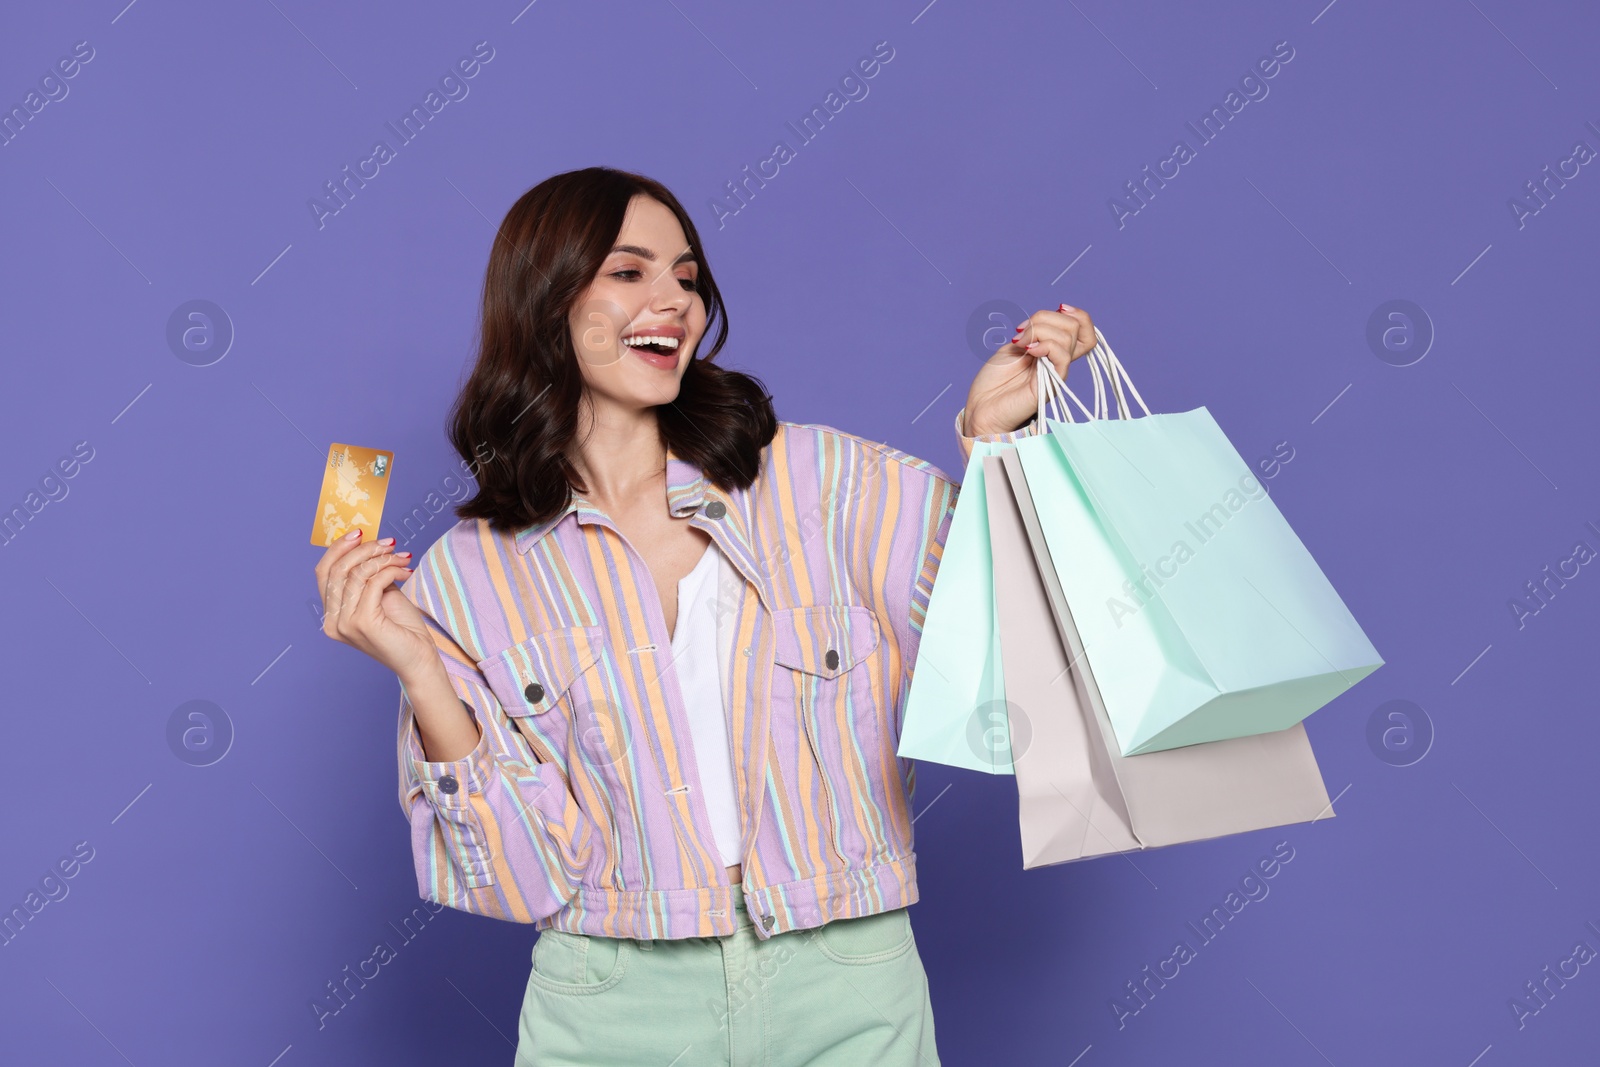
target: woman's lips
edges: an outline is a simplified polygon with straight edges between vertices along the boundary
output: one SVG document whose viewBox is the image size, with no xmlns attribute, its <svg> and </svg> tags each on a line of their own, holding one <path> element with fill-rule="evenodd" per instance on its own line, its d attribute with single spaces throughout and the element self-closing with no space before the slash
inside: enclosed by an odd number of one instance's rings
<svg viewBox="0 0 1600 1067">
<path fill-rule="evenodd" d="M 624 348 L 649 365 L 664 370 L 675 370 L 678 364 L 678 353 L 681 349 L 666 353 L 657 353 L 645 348 L 623 345 Z"/>
</svg>

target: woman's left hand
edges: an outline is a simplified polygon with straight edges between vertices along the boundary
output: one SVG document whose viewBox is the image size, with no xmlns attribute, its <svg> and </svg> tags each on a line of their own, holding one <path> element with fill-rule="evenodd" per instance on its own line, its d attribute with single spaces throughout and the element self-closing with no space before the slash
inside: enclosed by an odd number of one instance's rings
<svg viewBox="0 0 1600 1067">
<path fill-rule="evenodd" d="M 977 374 L 969 390 L 965 407 L 965 434 L 973 437 L 1012 431 L 1021 427 L 1037 413 L 1036 358 L 1047 358 L 1064 380 L 1071 361 L 1091 351 L 1097 342 L 1093 323 L 1087 311 L 1062 304 L 1058 310 L 1040 310 L 1031 315 L 1017 328 L 1015 339 L 999 347 Z"/>
</svg>

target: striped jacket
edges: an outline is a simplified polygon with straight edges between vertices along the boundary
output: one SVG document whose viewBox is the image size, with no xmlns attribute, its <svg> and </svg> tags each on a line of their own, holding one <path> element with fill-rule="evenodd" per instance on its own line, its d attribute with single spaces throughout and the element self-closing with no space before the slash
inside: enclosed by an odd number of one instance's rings
<svg viewBox="0 0 1600 1067">
<path fill-rule="evenodd" d="M 742 830 L 743 885 L 728 886 L 699 784 L 686 707 L 671 665 L 670 639 L 651 573 L 606 515 L 577 493 L 561 517 L 514 532 L 494 532 L 485 520 L 461 520 L 428 548 L 401 589 L 426 617 L 450 680 L 483 732 L 476 750 L 456 761 L 427 762 L 402 685 L 397 748 L 400 804 L 408 819 L 421 897 L 462 911 L 576 933 L 668 939 L 732 934 L 737 928 L 731 893 L 740 891 L 760 937 L 909 905 L 917 900 L 911 805 L 915 764 L 895 754 L 924 614 L 959 488 L 940 468 L 890 447 L 823 426 L 784 422 L 764 452 L 758 478 L 747 491 L 723 492 L 693 465 L 669 452 L 666 471 L 668 507 L 713 538 L 743 578 L 742 588 L 718 595 L 736 639 L 723 665 Z M 1026 429 L 981 439 L 1009 441 Z"/>
</svg>

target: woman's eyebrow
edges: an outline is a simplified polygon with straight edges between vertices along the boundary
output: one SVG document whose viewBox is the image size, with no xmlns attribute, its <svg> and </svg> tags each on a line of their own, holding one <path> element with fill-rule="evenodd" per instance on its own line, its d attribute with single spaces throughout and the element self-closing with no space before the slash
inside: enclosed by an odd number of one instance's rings
<svg viewBox="0 0 1600 1067">
<path fill-rule="evenodd" d="M 651 250 L 640 246 L 623 244 L 615 246 L 609 254 L 622 253 L 631 253 L 651 262 L 656 260 L 656 254 Z M 673 262 L 673 266 L 686 261 L 693 261 L 695 257 L 692 249 L 685 249 Z"/>
</svg>

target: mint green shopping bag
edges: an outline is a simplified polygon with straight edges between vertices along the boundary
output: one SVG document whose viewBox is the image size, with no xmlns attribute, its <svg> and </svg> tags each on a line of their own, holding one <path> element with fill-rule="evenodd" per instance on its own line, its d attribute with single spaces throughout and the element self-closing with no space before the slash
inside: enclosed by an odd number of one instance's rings
<svg viewBox="0 0 1600 1067">
<path fill-rule="evenodd" d="M 1007 726 L 984 483 L 983 457 L 1016 446 L 1012 443 L 976 441 L 973 445 L 928 603 L 897 750 L 899 756 L 998 774 L 1013 774 Z"/>
<path fill-rule="evenodd" d="M 1047 432 L 1016 443 L 1017 450 L 1048 549 L 1123 756 L 1290 728 L 1368 675 L 1384 662 L 1265 489 L 1204 407 L 1187 412 L 1151 415 L 1102 337 L 1086 358 L 1095 377 L 1096 409 L 1084 422 L 1046 420 Z M 1046 360 L 1039 360 L 1040 376 L 1077 403 Z M 1105 417 L 1107 387 L 1114 396 L 1120 418 Z M 1131 392 L 1145 415 L 1133 418 L 1125 394 Z"/>
<path fill-rule="evenodd" d="M 896 755 L 996 774 L 1014 774 L 1004 689 L 983 458 L 1015 447 L 1024 437 L 1015 442 L 974 442 L 928 603 Z M 1066 396 L 1050 382 L 1040 383 L 1035 427 L 1043 427 L 1051 410 L 1067 418 Z"/>
</svg>

